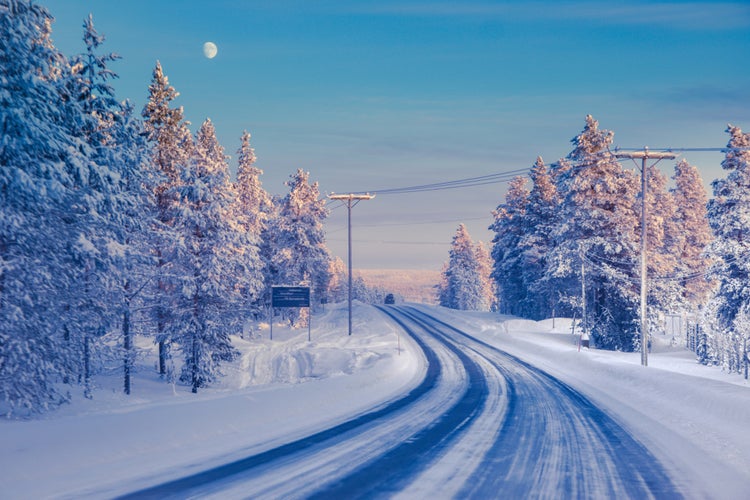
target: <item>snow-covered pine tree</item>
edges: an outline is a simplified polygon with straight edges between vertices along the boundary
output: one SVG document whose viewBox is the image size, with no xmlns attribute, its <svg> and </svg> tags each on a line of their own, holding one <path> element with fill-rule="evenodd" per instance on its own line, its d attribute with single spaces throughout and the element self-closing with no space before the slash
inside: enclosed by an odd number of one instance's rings
<svg viewBox="0 0 750 500">
<path fill-rule="evenodd" d="M 712 184 L 715 197 L 708 202 L 708 219 L 714 234 L 714 240 L 709 246 L 708 254 L 718 262 L 714 275 L 719 282 L 719 286 L 715 299 L 716 318 L 715 322 L 720 330 L 717 334 L 718 346 L 712 346 L 719 361 L 730 371 L 741 371 L 744 365 L 733 361 L 741 358 L 745 348 L 736 340 L 742 337 L 738 328 L 744 325 L 740 312 L 750 307 L 750 134 L 744 132 L 738 127 L 729 125 L 727 129 L 730 137 L 722 167 L 729 172 L 726 178 L 714 180 Z"/>
<path fill-rule="evenodd" d="M 117 211 L 113 212 L 116 230 L 115 237 L 108 245 L 107 250 L 113 265 L 110 278 L 113 288 L 112 312 L 120 318 L 119 331 L 123 363 L 123 388 L 126 395 L 131 393 L 131 374 L 135 356 L 134 335 L 143 330 L 134 326 L 144 321 L 136 321 L 151 298 L 145 293 L 156 271 L 157 262 L 152 250 L 156 246 L 158 213 L 154 192 L 156 186 L 162 183 L 161 173 L 154 168 L 143 133 L 143 124 L 134 114 L 133 106 L 127 101 L 121 104 L 121 110 L 112 123 L 111 131 L 113 163 L 119 176 L 118 189 L 121 194 Z"/>
<path fill-rule="evenodd" d="M 460 224 L 452 239 L 448 265 L 445 271 L 446 296 L 440 305 L 454 309 L 467 310 L 467 297 L 471 292 L 475 292 L 476 282 L 472 280 L 473 260 L 473 242 L 464 224 Z"/>
<path fill-rule="evenodd" d="M 96 212 L 99 219 L 89 238 L 97 252 L 87 258 L 89 262 L 95 262 L 98 269 L 96 294 L 86 299 L 91 303 L 100 302 L 93 320 L 98 320 L 99 328 L 113 333 L 93 347 L 106 350 L 111 343 L 108 338 L 115 336 L 122 347 L 124 391 L 130 394 L 130 378 L 134 354 L 133 336 L 136 330 L 132 316 L 145 303 L 144 290 L 151 279 L 155 269 L 155 260 L 151 250 L 155 245 L 157 216 L 154 189 L 166 181 L 150 160 L 142 124 L 133 114 L 133 107 L 128 102 L 118 103 L 109 81 L 118 76 L 107 67 L 109 63 L 119 59 L 118 55 L 97 53 L 105 38 L 96 31 L 91 14 L 83 23 L 86 52 L 72 59 L 74 83 L 71 88 L 83 110 L 84 118 L 81 134 L 92 149 L 92 167 L 96 168 L 97 174 L 88 177 L 99 180 L 94 184 L 100 192 Z M 89 278 L 89 296 L 92 288 Z"/>
<path fill-rule="evenodd" d="M 499 311 L 505 314 L 522 314 L 521 306 L 525 301 L 527 292 L 523 282 L 523 267 L 522 256 L 519 245 L 519 241 L 528 229 L 526 225 L 526 211 L 528 203 L 529 192 L 526 186 L 527 178 L 523 176 L 516 176 L 509 184 L 504 203 L 499 205 L 493 213 L 494 221 L 488 228 L 495 233 L 493 238 L 491 255 L 493 264 L 492 277 L 497 295 Z"/>
<path fill-rule="evenodd" d="M 171 302 L 175 299 L 174 275 L 170 272 L 167 261 L 162 255 L 170 250 L 176 239 L 172 231 L 172 224 L 170 218 L 176 201 L 173 197 L 177 192 L 176 188 L 181 181 L 182 171 L 187 168 L 193 148 L 192 137 L 188 127 L 189 123 L 184 120 L 182 107 L 171 107 L 173 100 L 180 95 L 169 83 L 168 78 L 164 75 L 161 64 L 157 60 L 149 90 L 149 98 L 142 112 L 145 133 L 151 149 L 151 160 L 161 174 L 165 182 L 154 187 L 159 214 L 159 226 L 160 235 L 154 248 L 154 252 L 159 259 L 158 268 L 158 277 L 155 281 L 156 302 L 153 310 L 156 323 L 156 335 L 155 339 L 159 346 L 159 373 L 163 376 L 167 375 L 167 364 L 172 337 L 170 312 L 172 308 Z"/>
<path fill-rule="evenodd" d="M 680 234 L 673 239 L 678 243 L 676 275 L 685 277 L 682 283 L 682 301 L 694 310 L 706 302 L 713 287 L 706 276 L 709 268 L 709 262 L 704 253 L 713 238 L 707 215 L 708 196 L 698 169 L 683 159 L 676 164 L 673 177 L 674 186 L 671 190 L 676 208 L 675 219 L 675 228 Z"/>
<path fill-rule="evenodd" d="M 331 259 L 329 266 L 329 271 L 330 279 L 327 293 L 328 301 L 332 303 L 342 302 L 347 299 L 348 295 L 347 289 L 348 285 L 347 266 L 341 258 L 336 256 Z"/>
<path fill-rule="evenodd" d="M 241 145 L 237 152 L 238 158 L 237 178 L 235 184 L 238 197 L 238 209 L 241 218 L 241 222 L 246 228 L 249 233 L 253 234 L 258 238 L 267 225 L 269 214 L 272 210 L 272 200 L 268 193 L 263 189 L 260 177 L 264 172 L 255 166 L 256 158 L 254 150 L 250 145 L 251 134 L 244 130 L 241 140 Z"/>
<path fill-rule="evenodd" d="M 60 65 L 63 58 L 50 40 L 52 18 L 45 8 L 25 0 L 0 0 L 0 122 L 0 270 L 0 406 L 0 413 L 35 412 L 42 411 L 66 399 L 58 385 L 71 371 L 60 317 L 69 317 L 67 292 L 74 276 L 68 255 L 71 248 L 77 245 L 79 234 L 69 210 L 74 203 L 72 170 L 86 161 L 79 153 L 79 141 L 71 135 L 66 121 L 70 110 L 61 102 L 59 90 Z"/>
<path fill-rule="evenodd" d="M 270 279 L 267 283 L 267 287 L 275 285 L 299 285 L 306 282 L 311 288 L 313 303 L 319 303 L 325 296 L 331 278 L 329 272 L 330 255 L 325 243 L 325 233 L 323 229 L 323 223 L 328 214 L 325 205 L 325 200 L 321 199 L 317 182 L 310 184 L 309 173 L 299 169 L 286 183 L 290 191 L 279 203 L 278 216 L 271 220 L 267 234 L 267 242 L 270 246 Z M 297 317 L 293 309 L 289 309 L 290 319 L 293 323 Z"/>
<path fill-rule="evenodd" d="M 445 284 L 445 291 L 441 295 L 441 306 L 462 310 L 489 310 L 490 304 L 487 299 L 487 284 L 490 276 L 481 274 L 487 270 L 486 255 L 482 255 L 482 248 L 475 245 L 470 236 L 464 224 L 460 224 L 452 240 L 448 264 L 444 271 L 443 280 Z M 479 261 L 484 258 L 484 262 Z"/>
<path fill-rule="evenodd" d="M 196 134 L 194 151 L 188 168 L 183 171 L 182 181 L 176 189 L 180 197 L 170 218 L 180 237 L 181 244 L 175 246 L 169 259 L 178 270 L 181 277 L 179 287 L 180 300 L 176 312 L 176 324 L 181 329 L 179 340 L 183 353 L 184 362 L 180 379 L 190 384 L 193 392 L 213 382 L 220 374 L 220 362 L 234 360 L 238 353 L 231 343 L 229 333 L 233 327 L 239 329 L 237 323 L 241 316 L 238 310 L 242 305 L 241 287 L 236 286 L 237 277 L 245 277 L 250 270 L 246 269 L 242 253 L 246 241 L 244 231 L 239 231 L 231 214 L 235 194 L 229 179 L 229 171 L 224 151 L 216 138 L 214 127 L 210 120 L 206 120 Z"/>
<path fill-rule="evenodd" d="M 234 186 L 236 197 L 234 206 L 236 219 L 240 229 L 244 232 L 247 243 L 244 248 L 245 263 L 246 269 L 253 270 L 242 285 L 244 295 L 247 301 L 246 308 L 249 312 L 258 313 L 260 309 L 260 301 L 262 292 L 265 286 L 264 279 L 267 274 L 267 263 L 261 258 L 260 247 L 261 238 L 266 230 L 269 217 L 273 212 L 272 199 L 263 188 L 260 179 L 263 171 L 255 166 L 256 158 L 254 151 L 250 144 L 250 134 L 244 130 L 241 140 L 241 145 L 238 151 L 238 164 L 237 177 Z"/>
<path fill-rule="evenodd" d="M 584 130 L 572 140 L 575 149 L 567 156 L 573 165 L 558 176 L 558 191 L 561 197 L 560 212 L 554 234 L 555 244 L 550 256 L 550 275 L 559 281 L 561 295 L 570 299 L 581 295 L 580 268 L 584 257 L 587 276 L 587 320 L 592 336 L 599 347 L 628 351 L 637 348 L 638 317 L 637 270 L 639 237 L 636 233 L 639 212 L 634 205 L 640 189 L 637 177 L 630 171 L 624 169 L 609 150 L 614 134 L 606 130 L 600 130 L 595 119 L 588 114 Z"/>
<path fill-rule="evenodd" d="M 493 281 L 491 277 L 492 269 L 492 262 L 490 253 L 484 243 L 480 241 L 475 244 L 474 252 L 479 280 L 479 293 L 477 305 L 477 310 L 484 311 L 494 311 L 496 308 L 496 295 Z"/>
<path fill-rule="evenodd" d="M 552 230 L 555 226 L 559 199 L 556 186 L 551 173 L 540 156 L 538 157 L 530 172 L 532 183 L 525 216 L 527 229 L 521 236 L 518 243 L 522 262 L 522 278 L 527 295 L 521 309 L 523 317 L 538 319 L 549 317 L 557 304 L 558 294 L 553 281 L 544 279 L 548 267 L 547 258 L 553 245 Z"/>
<path fill-rule="evenodd" d="M 449 264 L 448 262 L 444 262 L 441 269 L 440 275 L 440 279 L 439 283 L 435 286 L 437 299 L 438 304 L 444 307 L 450 307 L 447 305 L 453 302 L 451 295 L 451 291 L 449 287 L 448 278 L 448 268 Z"/>
<path fill-rule="evenodd" d="M 682 288 L 676 276 L 678 253 L 683 235 L 676 216 L 677 208 L 674 198 L 667 188 L 667 177 L 654 165 L 650 165 L 646 171 L 648 188 L 646 197 L 648 286 L 647 297 L 649 326 L 648 331 L 652 333 L 659 332 L 664 333 L 665 324 L 659 320 L 660 312 L 676 313 L 682 309 Z M 637 230 L 640 236 L 640 223 Z"/>
<path fill-rule="evenodd" d="M 118 248 L 123 244 L 124 218 L 131 206 L 140 203 L 133 194 L 123 189 L 120 154 L 118 141 L 123 141 L 121 107 L 116 100 L 109 80 L 117 76 L 106 66 L 119 58 L 114 54 L 98 54 L 104 39 L 94 28 L 92 15 L 83 22 L 83 38 L 87 51 L 73 58 L 60 80 L 63 97 L 69 111 L 67 123 L 72 134 L 83 142 L 78 150 L 85 151 L 86 159 L 70 172 L 75 184 L 76 203 L 70 210 L 79 234 L 79 243 L 70 252 L 77 274 L 68 293 L 70 300 L 70 316 L 64 320 L 69 333 L 71 346 L 78 355 L 78 378 L 83 382 L 86 396 L 91 397 L 90 381 L 97 355 L 109 350 L 109 343 L 100 341 L 102 336 L 118 322 L 119 314 L 110 304 L 117 302 L 114 296 L 117 291 L 115 275 L 120 274 L 119 252 L 113 252 L 113 244 Z"/>
</svg>

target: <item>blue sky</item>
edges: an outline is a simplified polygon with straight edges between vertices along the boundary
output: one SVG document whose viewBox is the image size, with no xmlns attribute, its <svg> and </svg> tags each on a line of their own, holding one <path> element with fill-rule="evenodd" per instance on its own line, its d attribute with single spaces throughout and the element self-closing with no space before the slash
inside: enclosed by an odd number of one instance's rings
<svg viewBox="0 0 750 500">
<path fill-rule="evenodd" d="M 234 156 L 243 129 L 251 132 L 266 190 L 284 194 L 284 182 L 298 167 L 309 171 L 324 193 L 384 189 L 457 179 L 531 167 L 539 154 L 549 163 L 570 153 L 570 140 L 583 128 L 585 115 L 592 114 L 603 128 L 614 130 L 616 146 L 689 148 L 725 146 L 727 122 L 750 131 L 750 5 L 745 2 L 653 2 L 343 1 L 267 1 L 41 0 L 56 19 L 52 39 L 66 55 L 82 51 L 82 21 L 92 12 L 96 28 L 108 38 L 104 48 L 124 57 L 111 67 L 121 76 L 115 83 L 118 96 L 142 108 L 156 60 L 160 60 L 194 129 L 209 116 L 227 153 Z M 450 241 L 459 223 L 464 221 L 473 237 L 489 242 L 491 211 L 503 200 L 506 184 L 420 194 L 380 196 L 354 208 L 354 267 L 438 269 L 447 258 Z M 329 248 L 346 259 L 346 210 L 334 207 L 327 226 Z M 684 153 L 684 157 L 700 168 L 707 185 L 722 174 L 720 153 Z M 201 45 L 208 40 L 219 46 L 214 59 L 204 58 Z M 671 174 L 672 164 L 662 164 L 663 171 Z"/>
</svg>

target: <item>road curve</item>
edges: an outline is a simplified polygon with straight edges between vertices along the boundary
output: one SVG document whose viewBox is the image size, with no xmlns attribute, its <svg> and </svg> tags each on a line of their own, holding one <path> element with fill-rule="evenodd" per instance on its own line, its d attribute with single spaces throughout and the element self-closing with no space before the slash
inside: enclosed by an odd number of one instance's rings
<svg viewBox="0 0 750 500">
<path fill-rule="evenodd" d="M 457 496 L 463 498 L 660 498 L 682 498 L 680 493 L 656 458 L 624 428 L 584 396 L 554 377 L 423 312 L 412 308 L 409 313 L 431 323 L 446 339 L 485 359 L 498 369 L 506 381 L 508 408 L 501 430 L 481 462 L 468 478 Z"/>
<path fill-rule="evenodd" d="M 427 464 L 437 448 L 444 446 L 462 433 L 463 421 L 475 414 L 485 402 L 484 378 L 472 362 L 455 347 L 448 347 L 424 331 L 414 332 L 414 325 L 407 326 L 402 319 L 394 318 L 406 331 L 410 332 L 425 357 L 427 369 L 420 384 L 404 396 L 331 428 L 271 450 L 175 480 L 134 491 L 119 498 L 173 498 L 217 496 L 223 498 L 300 498 L 314 496 L 316 492 L 348 489 L 351 476 L 360 478 L 350 493 L 358 489 L 363 495 L 376 489 L 373 483 L 387 484 L 390 492 L 407 480 L 405 474 L 382 481 L 383 470 L 380 466 L 372 467 L 373 463 L 391 463 L 394 457 L 403 457 L 414 462 L 409 468 L 411 475 Z M 376 471 L 369 481 L 363 481 L 368 471 Z"/>
<path fill-rule="evenodd" d="M 423 381 L 406 395 L 334 427 L 277 448 L 177 480 L 136 491 L 121 498 L 175 498 L 194 497 L 243 498 L 371 498 L 400 496 L 406 498 L 522 498 L 598 497 L 639 498 L 677 498 L 681 496 L 657 460 L 624 429 L 582 395 L 551 376 L 413 307 L 379 308 L 418 342 L 428 365 Z"/>
</svg>

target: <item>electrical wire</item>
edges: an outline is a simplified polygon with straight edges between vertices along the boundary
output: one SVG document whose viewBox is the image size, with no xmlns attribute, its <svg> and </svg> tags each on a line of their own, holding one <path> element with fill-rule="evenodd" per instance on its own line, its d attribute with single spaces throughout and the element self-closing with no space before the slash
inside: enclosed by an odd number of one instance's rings
<svg viewBox="0 0 750 500">
<path fill-rule="evenodd" d="M 523 168 L 479 176 L 434 183 L 402 187 L 382 189 L 380 190 L 375 189 L 366 191 L 357 191 L 356 194 L 367 193 L 377 193 L 377 195 L 407 194 L 419 192 L 425 192 L 464 188 L 506 182 L 516 176 L 526 174 L 529 169 Z"/>
<path fill-rule="evenodd" d="M 407 194 L 473 187 L 506 182 L 519 175 L 528 174 L 529 168 L 516 169 L 479 176 L 427 184 L 391 188 L 356 191 L 355 194 L 375 193 L 382 195 Z M 713 152 L 750 151 L 750 148 L 710 147 L 704 148 L 669 147 L 665 148 L 647 148 L 652 152 Z M 592 155 L 595 156 L 611 156 L 620 151 L 643 151 L 645 148 L 616 147 L 612 150 L 608 148 Z M 571 161 L 571 168 L 576 169 L 590 168 L 596 165 L 577 165 Z M 554 162 L 547 165 L 551 167 L 560 166 L 559 162 Z"/>
</svg>

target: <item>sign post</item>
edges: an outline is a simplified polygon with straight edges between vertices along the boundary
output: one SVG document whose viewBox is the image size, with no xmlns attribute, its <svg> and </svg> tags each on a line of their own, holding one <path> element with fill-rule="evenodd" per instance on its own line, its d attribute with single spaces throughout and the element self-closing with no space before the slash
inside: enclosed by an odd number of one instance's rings
<svg viewBox="0 0 750 500">
<path fill-rule="evenodd" d="M 270 338 L 273 339 L 273 312 L 274 308 L 304 307 L 310 308 L 310 287 L 296 286 L 272 286 L 271 301 L 270 326 Z M 312 312 L 310 309 L 308 321 L 308 341 L 311 341 L 311 326 Z"/>
</svg>

